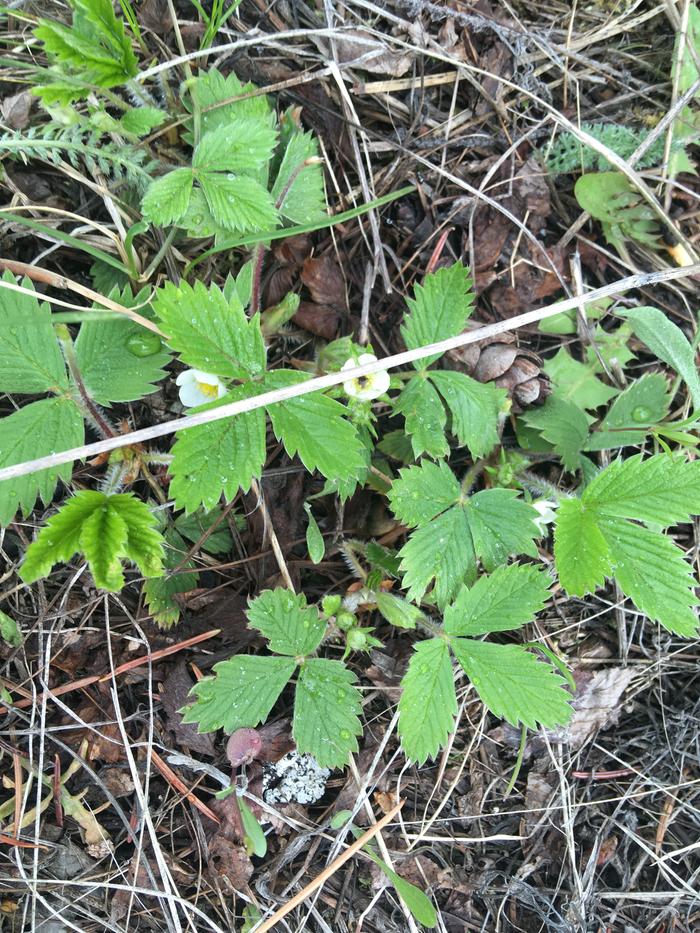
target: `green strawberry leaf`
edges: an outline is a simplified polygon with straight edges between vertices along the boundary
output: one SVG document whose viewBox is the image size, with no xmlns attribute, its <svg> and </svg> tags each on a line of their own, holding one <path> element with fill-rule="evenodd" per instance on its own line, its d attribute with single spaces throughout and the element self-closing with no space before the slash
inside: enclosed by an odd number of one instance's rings
<svg viewBox="0 0 700 933">
<path fill-rule="evenodd" d="M 417 643 L 402 682 L 402 692 L 399 704 L 399 725 L 398 730 L 403 750 L 409 759 L 420 764 L 429 758 L 434 758 L 454 728 L 457 705 L 452 666 L 447 641 L 436 638 Z"/>
<path fill-rule="evenodd" d="M 313 658 L 307 660 L 301 665 L 296 687 L 293 724 L 293 735 L 299 752 L 311 754 L 322 767 L 334 768 L 347 765 L 349 754 L 358 751 L 357 736 L 362 734 L 362 726 L 358 715 L 361 710 L 361 699 L 359 691 L 353 684 L 356 678 L 341 661 Z"/>
</svg>

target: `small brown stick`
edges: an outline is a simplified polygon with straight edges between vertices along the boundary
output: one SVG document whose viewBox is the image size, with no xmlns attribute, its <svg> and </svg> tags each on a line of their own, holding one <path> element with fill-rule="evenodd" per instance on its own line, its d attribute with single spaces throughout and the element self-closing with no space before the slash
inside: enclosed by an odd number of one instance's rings
<svg viewBox="0 0 700 933">
<path fill-rule="evenodd" d="M 379 833 L 397 814 L 406 802 L 402 800 L 383 817 L 356 840 L 314 879 L 289 901 L 275 912 L 270 918 L 255 928 L 255 933 L 265 933 L 273 927 L 318 888 L 324 884 L 340 867 L 357 853 L 362 847 Z"/>
<path fill-rule="evenodd" d="M 189 790 L 185 784 L 153 748 L 151 750 L 151 759 L 164 778 L 196 808 L 209 819 L 218 824 L 222 823 L 220 818 L 205 804 Z"/>
<path fill-rule="evenodd" d="M 53 780 L 52 790 L 53 789 L 55 820 L 58 827 L 63 827 L 64 820 L 63 808 L 61 800 L 62 785 L 61 776 L 61 765 L 59 756 L 56 752 L 54 759 Z"/>
<path fill-rule="evenodd" d="M 220 634 L 221 629 L 213 629 L 165 648 L 156 651 L 132 660 L 121 665 L 113 671 L 98 678 L 99 682 L 103 682 L 148 662 L 154 662 L 162 658 L 178 652 Z"/>
<path fill-rule="evenodd" d="M 11 706 L 6 706 L 0 713 L 6 713 L 12 709 L 27 708 L 44 700 L 78 690 L 95 683 L 108 680 L 112 677 L 112 673 L 103 675 L 91 675 L 58 687 L 40 695 L 36 699 L 29 697 L 13 702 Z M 220 633 L 221 629 L 213 629 L 176 644 L 129 661 L 114 670 L 115 676 L 142 665 L 149 661 L 154 661 L 214 637 Z M 19 689 L 13 687 L 9 684 L 9 689 Z"/>
<path fill-rule="evenodd" d="M 23 275 L 35 281 L 60 289 L 70 290 L 108 309 L 119 313 L 163 337 L 165 336 L 155 324 L 132 309 L 124 306 L 66 277 L 41 268 L 18 261 L 0 258 L 0 269 L 6 269 L 17 275 Z"/>
</svg>

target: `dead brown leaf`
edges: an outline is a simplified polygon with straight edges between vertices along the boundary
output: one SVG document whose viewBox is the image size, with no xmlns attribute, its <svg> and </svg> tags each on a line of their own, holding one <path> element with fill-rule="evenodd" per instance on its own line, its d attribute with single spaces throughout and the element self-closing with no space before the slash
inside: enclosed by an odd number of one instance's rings
<svg viewBox="0 0 700 933">
<path fill-rule="evenodd" d="M 409 71 L 413 63 L 413 56 L 404 52 L 395 51 L 371 33 L 360 30 L 349 30 L 335 35 L 333 43 L 333 56 L 339 64 L 357 68 L 370 73 L 400 77 Z M 323 37 L 312 38 L 325 55 L 332 55 L 329 41 Z"/>
<path fill-rule="evenodd" d="M 330 341 L 334 339 L 338 331 L 340 318 L 338 313 L 332 306 L 302 301 L 293 318 L 295 324 L 308 332 L 325 340 Z"/>
<path fill-rule="evenodd" d="M 189 673 L 184 661 L 179 661 L 173 667 L 163 683 L 161 694 L 161 700 L 166 717 L 166 728 L 170 731 L 178 745 L 188 747 L 191 751 L 214 757 L 216 751 L 213 740 L 208 733 L 199 733 L 195 724 L 183 723 L 183 717 L 179 711 L 187 702 L 190 691 L 195 682 Z"/>
<path fill-rule="evenodd" d="M 11 96 L 4 98 L 0 104 L 0 112 L 4 122 L 14 129 L 23 129 L 28 125 L 31 106 L 35 99 L 29 91 L 25 90 Z"/>
<path fill-rule="evenodd" d="M 344 279 L 338 263 L 334 257 L 327 253 L 317 257 L 310 257 L 303 261 L 301 276 L 302 282 L 308 289 L 314 302 L 320 305 L 326 305 L 341 310 L 347 310 L 347 299 Z"/>
<path fill-rule="evenodd" d="M 251 877 L 253 872 L 253 866 L 244 846 L 218 835 L 209 844 L 209 857 L 208 868 L 220 877 L 226 879 L 234 890 L 244 888 Z"/>
<path fill-rule="evenodd" d="M 145 0 L 138 8 L 138 18 L 141 24 L 155 33 L 164 37 L 171 31 L 173 27 L 172 20 L 169 14 L 167 0 Z"/>
<path fill-rule="evenodd" d="M 578 689 L 573 702 L 574 712 L 571 720 L 563 735 L 563 740 L 573 749 L 581 748 L 594 733 L 617 723 L 621 709 L 621 698 L 637 674 L 634 668 L 610 667 L 594 672 L 581 672 L 581 679 L 577 678 Z"/>
</svg>

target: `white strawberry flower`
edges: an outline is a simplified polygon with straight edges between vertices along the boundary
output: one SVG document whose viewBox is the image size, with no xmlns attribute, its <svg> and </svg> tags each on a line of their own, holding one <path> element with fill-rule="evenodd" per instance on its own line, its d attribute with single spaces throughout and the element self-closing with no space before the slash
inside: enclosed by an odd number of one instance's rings
<svg viewBox="0 0 700 933">
<path fill-rule="evenodd" d="M 547 526 L 553 522 L 556 517 L 556 510 L 558 506 L 558 502 L 546 499 L 541 499 L 531 502 L 532 507 L 539 513 L 537 518 L 533 519 L 542 536 L 546 535 L 549 532 Z"/>
<path fill-rule="evenodd" d="M 388 390 L 390 383 L 390 374 L 386 371 L 380 371 L 345 381 L 343 387 L 346 394 L 359 400 L 366 401 L 374 399 L 382 395 Z M 341 371 L 350 370 L 358 366 L 377 361 L 377 357 L 370 353 L 360 354 L 357 360 L 351 358 L 341 367 Z"/>
<path fill-rule="evenodd" d="M 185 407 L 192 408 L 218 399 L 226 394 L 227 389 L 218 376 L 193 369 L 183 371 L 177 376 L 176 383 L 179 387 L 179 399 Z"/>
</svg>

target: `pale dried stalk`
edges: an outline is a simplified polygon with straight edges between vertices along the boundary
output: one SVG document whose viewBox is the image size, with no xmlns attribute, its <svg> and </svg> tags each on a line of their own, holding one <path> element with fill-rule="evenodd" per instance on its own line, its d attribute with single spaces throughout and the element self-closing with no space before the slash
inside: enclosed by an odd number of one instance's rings
<svg viewBox="0 0 700 933">
<path fill-rule="evenodd" d="M 312 881 L 288 902 L 279 909 L 268 919 L 253 928 L 254 933 L 264 933 L 272 928 L 292 910 L 303 902 L 314 891 L 323 884 L 347 861 L 368 842 L 378 834 L 396 815 L 402 807 L 405 801 L 402 800 L 372 826 L 329 865 Z"/>
<path fill-rule="evenodd" d="M 700 274 L 700 264 L 680 268 L 668 269 L 653 273 L 632 275 L 586 294 L 549 305 L 482 328 L 412 350 L 406 351 L 341 372 L 331 373 L 291 386 L 149 427 L 0 469 L 0 481 L 9 479 L 134 444 L 143 443 L 189 428 L 213 422 L 338 385 L 353 379 L 405 365 L 421 359 L 504 333 L 579 307 L 634 289 Z"/>
</svg>

